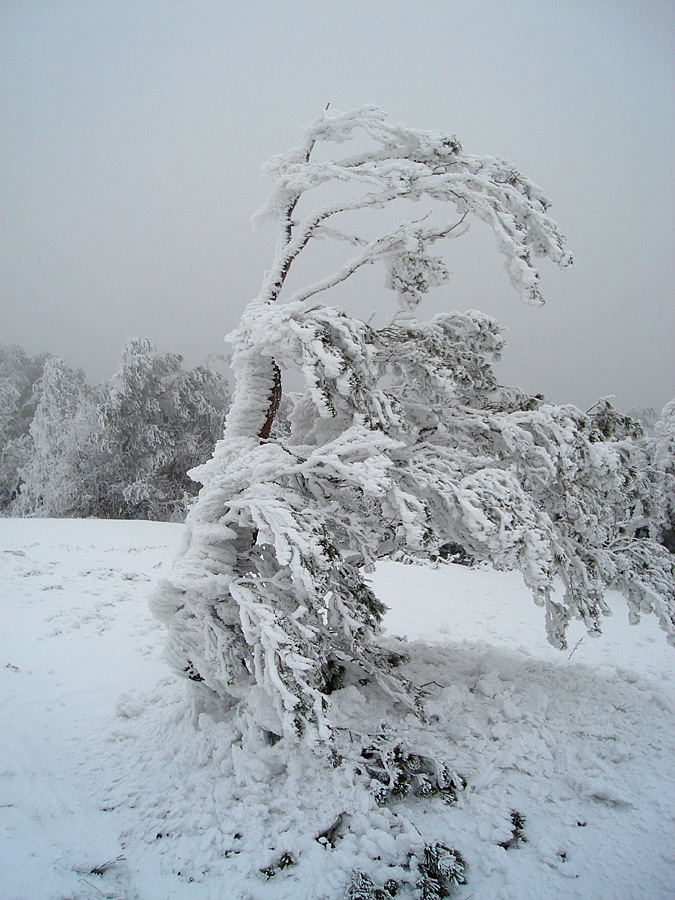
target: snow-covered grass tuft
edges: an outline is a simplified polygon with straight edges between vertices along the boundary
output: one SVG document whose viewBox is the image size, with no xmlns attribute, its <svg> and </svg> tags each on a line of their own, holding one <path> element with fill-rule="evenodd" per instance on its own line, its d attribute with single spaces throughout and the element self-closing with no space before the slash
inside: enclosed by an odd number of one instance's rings
<svg viewBox="0 0 675 900">
<path fill-rule="evenodd" d="M 0 519 L 1 635 L 0 896 L 9 900 L 172 900 L 346 900 L 348 896 L 413 898 L 449 896 L 463 900 L 634 900 L 671 898 L 675 870 L 675 659 L 651 617 L 629 629 L 621 598 L 600 640 L 571 635 L 571 652 L 557 653 L 546 643 L 541 615 L 517 575 L 456 566 L 433 569 L 386 563 L 373 576 L 374 589 L 389 606 L 386 645 L 405 655 L 399 667 L 423 697 L 424 719 L 390 705 L 378 691 L 345 687 L 331 694 L 344 740 L 342 762 L 269 738 L 233 708 L 217 714 L 193 703 L 162 662 L 163 631 L 147 611 L 147 595 L 178 549 L 182 526 L 137 522 Z M 362 755 L 362 735 L 379 727 L 378 754 Z"/>
</svg>

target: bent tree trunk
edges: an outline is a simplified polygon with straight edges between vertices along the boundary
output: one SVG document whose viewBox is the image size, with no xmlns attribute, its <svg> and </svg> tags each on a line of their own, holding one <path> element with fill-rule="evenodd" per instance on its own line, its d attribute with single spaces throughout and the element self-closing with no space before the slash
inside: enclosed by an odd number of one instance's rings
<svg viewBox="0 0 675 900">
<path fill-rule="evenodd" d="M 274 420 L 282 399 L 282 386 L 281 371 L 273 360 L 273 381 L 269 397 L 269 404 L 265 421 L 263 426 L 259 434 L 260 439 L 265 440 L 269 438 Z"/>
</svg>

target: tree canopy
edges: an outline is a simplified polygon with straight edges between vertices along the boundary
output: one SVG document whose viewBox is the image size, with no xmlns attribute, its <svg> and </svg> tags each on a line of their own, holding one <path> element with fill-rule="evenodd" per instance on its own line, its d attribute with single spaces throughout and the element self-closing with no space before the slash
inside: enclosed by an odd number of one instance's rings
<svg viewBox="0 0 675 900">
<path fill-rule="evenodd" d="M 12 358 L 13 379 L 0 397 L 0 419 L 11 438 L 0 446 L 5 505 L 13 514 L 82 517 L 176 519 L 184 517 L 187 501 L 195 494 L 195 485 L 186 472 L 209 457 L 222 428 L 230 390 L 225 378 L 206 366 L 187 370 L 178 354 L 158 351 L 148 339 L 136 338 L 125 343 L 118 370 L 110 381 L 89 387 L 82 372 L 75 372 L 60 358 L 39 358 L 30 365 L 21 351 L 5 349 L 6 366 Z M 25 383 L 22 396 L 14 385 Z"/>
</svg>

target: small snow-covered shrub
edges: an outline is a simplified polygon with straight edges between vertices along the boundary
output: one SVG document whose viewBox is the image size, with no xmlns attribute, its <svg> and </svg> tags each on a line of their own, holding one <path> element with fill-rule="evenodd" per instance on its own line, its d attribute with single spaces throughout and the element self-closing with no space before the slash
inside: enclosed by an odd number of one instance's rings
<svg viewBox="0 0 675 900">
<path fill-rule="evenodd" d="M 467 884 L 467 863 L 459 852 L 439 843 L 425 846 L 422 860 L 418 864 L 420 876 L 416 886 L 420 900 L 439 900 L 451 896 L 456 886 Z"/>
<path fill-rule="evenodd" d="M 422 798 L 439 797 L 447 803 L 456 803 L 458 792 L 466 787 L 466 780 L 451 771 L 448 765 L 438 759 L 409 751 L 399 742 L 382 738 L 361 751 L 362 765 L 365 772 L 372 780 L 373 790 L 378 802 L 385 803 L 391 798 L 400 798 L 410 794 Z"/>
<path fill-rule="evenodd" d="M 345 900 L 388 900 L 397 896 L 402 886 L 413 887 L 415 897 L 419 900 L 441 900 L 452 896 L 456 887 L 467 884 L 468 865 L 460 852 L 438 842 L 425 845 L 420 855 L 411 854 L 403 867 L 410 871 L 410 882 L 391 879 L 379 886 L 365 872 L 353 872 Z"/>
<path fill-rule="evenodd" d="M 500 843 L 500 846 L 507 850 L 520 847 L 527 842 L 524 832 L 526 821 L 526 817 L 520 811 L 515 810 L 511 812 L 512 832 L 511 837 Z"/>
<path fill-rule="evenodd" d="M 362 872 L 354 872 L 348 890 L 346 900 L 389 900 L 397 895 L 400 884 L 393 879 L 381 887 L 376 885 L 369 876 Z"/>
</svg>

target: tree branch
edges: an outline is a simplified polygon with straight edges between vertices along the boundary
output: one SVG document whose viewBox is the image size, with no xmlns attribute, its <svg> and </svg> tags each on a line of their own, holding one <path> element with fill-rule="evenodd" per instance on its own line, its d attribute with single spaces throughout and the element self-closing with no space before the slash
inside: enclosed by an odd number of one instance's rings
<svg viewBox="0 0 675 900">
<path fill-rule="evenodd" d="M 440 238 L 449 237 L 451 233 L 462 225 L 468 214 L 467 210 L 458 221 L 451 225 L 447 224 L 441 227 L 418 230 L 410 227 L 417 223 L 406 223 L 393 229 L 374 241 L 367 243 L 361 253 L 354 257 L 331 275 L 295 293 L 289 298 L 288 302 L 303 302 L 316 294 L 329 289 L 344 281 L 362 266 L 394 254 L 397 250 L 396 243 L 410 236 L 419 237 L 425 243 L 431 244 Z M 356 238 L 359 244 L 364 243 L 361 239 Z"/>
</svg>

